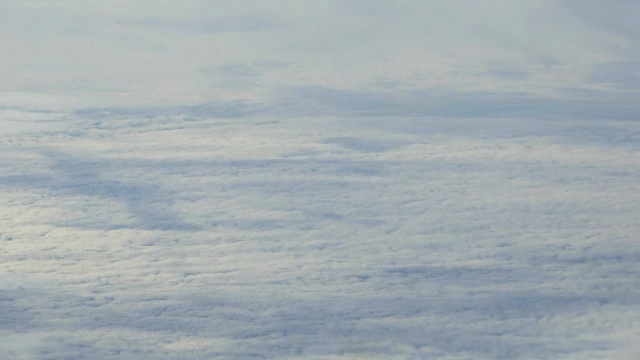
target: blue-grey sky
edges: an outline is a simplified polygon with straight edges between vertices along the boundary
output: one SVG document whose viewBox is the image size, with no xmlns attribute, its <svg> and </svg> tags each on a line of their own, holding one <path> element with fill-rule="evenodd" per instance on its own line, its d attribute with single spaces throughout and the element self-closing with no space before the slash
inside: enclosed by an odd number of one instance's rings
<svg viewBox="0 0 640 360">
<path fill-rule="evenodd" d="M 570 0 L 478 1 L 382 1 L 378 0 L 324 1 L 283 0 L 279 1 L 102 1 L 70 0 L 62 1 L 0 2 L 0 45 L 4 51 L 0 61 L 0 107 L 55 109 L 185 106 L 232 103 L 292 115 L 326 114 L 572 117 L 632 119 L 640 117 L 640 106 L 634 103 L 640 89 L 640 27 L 634 16 L 640 12 L 640 1 L 574 1 Z"/>
</svg>

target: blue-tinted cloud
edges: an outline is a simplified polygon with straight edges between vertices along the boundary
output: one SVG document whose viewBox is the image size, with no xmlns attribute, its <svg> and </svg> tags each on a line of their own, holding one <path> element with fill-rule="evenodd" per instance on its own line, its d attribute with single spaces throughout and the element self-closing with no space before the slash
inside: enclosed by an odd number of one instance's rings
<svg viewBox="0 0 640 360">
<path fill-rule="evenodd" d="M 606 2 L 595 0 L 558 0 L 559 3 L 566 7 L 568 11 L 587 23 L 591 26 L 595 26 L 603 30 L 613 32 L 624 36 L 638 44 L 640 40 L 640 25 L 637 20 L 637 15 L 640 10 L 640 3 L 634 0 L 622 0 Z"/>
<path fill-rule="evenodd" d="M 2 46 L 5 54 L 0 63 L 6 74 L 0 80 L 4 92 L 28 94 L 35 109 L 41 96 L 72 97 L 89 107 L 185 106 L 232 101 L 263 104 L 266 109 L 282 104 L 281 94 L 289 89 L 328 89 L 353 94 L 386 94 L 382 102 L 415 103 L 422 93 L 437 94 L 437 114 L 473 114 L 473 108 L 485 114 L 516 107 L 516 113 L 531 116 L 559 113 L 580 115 L 581 111 L 556 110 L 574 103 L 563 88 L 597 92 L 617 104 L 637 89 L 633 56 L 638 53 L 638 27 L 632 19 L 638 4 L 631 2 L 616 2 L 603 11 L 600 2 L 540 1 L 470 3 L 463 1 L 440 2 L 332 1 L 279 1 L 268 4 L 252 0 L 233 3 L 218 1 L 192 1 L 159 4 L 147 1 L 109 6 L 72 0 L 53 3 L 3 3 Z M 629 117 L 635 110 L 606 103 L 605 109 L 620 113 L 611 117 Z M 472 110 L 461 112 L 461 100 Z M 410 105 L 418 113 L 419 106 Z"/>
<path fill-rule="evenodd" d="M 176 108 L 112 112 L 78 112 L 58 129 L 30 128 L 8 133 L 0 130 L 0 275 L 0 354 L 13 358 L 189 359 L 230 358 L 492 358 L 617 358 L 632 354 L 640 322 L 638 216 L 640 170 L 637 163 L 640 131 L 637 122 L 498 118 L 470 119 L 407 116 L 425 111 L 400 101 L 383 103 L 368 115 L 393 115 L 375 118 L 355 116 L 384 98 L 325 89 L 298 89 L 298 99 L 323 110 L 322 117 L 305 117 L 293 108 L 282 116 L 264 116 L 270 109 L 245 117 L 219 117 L 225 110 Z M 489 96 L 466 94 L 486 105 Z M 462 95 L 443 94 L 464 103 Z M 40 122 L 35 114 L 25 122 Z M 468 111 L 482 114 L 478 105 Z"/>
<path fill-rule="evenodd" d="M 193 359 L 236 358 L 615 359 L 632 357 L 640 330 L 639 163 L 640 141 L 637 26 L 629 14 L 638 10 L 634 2 L 607 3 L 541 0 L 426 1 L 400 0 L 200 0 L 166 1 L 31 0 L 0 1 L 0 359 Z"/>
<path fill-rule="evenodd" d="M 589 78 L 593 82 L 599 84 L 606 84 L 614 86 L 621 90 L 640 90 L 640 62 L 614 62 L 610 63 L 607 63 L 594 67 L 593 71 Z"/>
<path fill-rule="evenodd" d="M 355 116 L 389 115 L 410 116 L 498 117 L 574 118 L 589 119 L 615 119 L 634 120 L 640 117 L 640 106 L 635 105 L 633 94 L 623 95 L 604 92 L 580 92 L 573 89 L 566 89 L 561 97 L 545 97 L 535 96 L 525 93 L 466 92 L 419 91 L 396 95 L 392 92 L 368 92 L 314 87 L 289 89 L 282 94 L 280 108 L 282 113 L 293 112 L 303 115 L 324 114 Z"/>
</svg>

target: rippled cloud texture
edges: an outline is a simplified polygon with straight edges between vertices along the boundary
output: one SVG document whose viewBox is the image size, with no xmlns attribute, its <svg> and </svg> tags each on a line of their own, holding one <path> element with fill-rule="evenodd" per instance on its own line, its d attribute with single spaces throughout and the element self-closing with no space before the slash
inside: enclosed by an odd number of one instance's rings
<svg viewBox="0 0 640 360">
<path fill-rule="evenodd" d="M 494 359 L 633 359 L 639 356 L 640 316 L 640 64 L 640 3 L 633 1 L 233 1 L 71 1 L 0 1 L 0 293 L 0 359 L 351 359 L 355 358 Z"/>
</svg>

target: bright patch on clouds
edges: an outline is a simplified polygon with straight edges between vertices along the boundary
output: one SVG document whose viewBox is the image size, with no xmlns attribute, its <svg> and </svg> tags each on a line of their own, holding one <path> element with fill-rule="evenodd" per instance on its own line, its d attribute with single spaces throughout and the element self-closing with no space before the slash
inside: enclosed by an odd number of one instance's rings
<svg viewBox="0 0 640 360">
<path fill-rule="evenodd" d="M 15 359 L 121 359 L 314 358 L 540 359 L 633 358 L 640 330 L 640 165 L 640 126 L 635 122 L 404 118 L 281 118 L 274 116 L 214 119 L 204 117 L 112 115 L 91 119 L 58 115 L 56 128 L 42 128 L 40 115 L 3 112 L 0 139 L 0 357 Z M 25 128 L 14 132 L 17 119 Z"/>
</svg>

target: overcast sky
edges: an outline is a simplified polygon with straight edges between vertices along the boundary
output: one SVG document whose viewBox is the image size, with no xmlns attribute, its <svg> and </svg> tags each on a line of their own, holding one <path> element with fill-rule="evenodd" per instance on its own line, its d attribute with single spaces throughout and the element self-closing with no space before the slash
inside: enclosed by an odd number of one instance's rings
<svg viewBox="0 0 640 360">
<path fill-rule="evenodd" d="M 640 107 L 634 103 L 640 87 L 640 26 L 634 15 L 640 13 L 640 2 L 631 0 L 603 1 L 540 0 L 506 1 L 407 1 L 353 0 L 349 1 L 293 0 L 269 1 L 105 1 L 67 0 L 59 1 L 0 1 L 0 45 L 4 52 L 0 60 L 0 106 L 26 108 L 110 108 L 233 103 L 290 114 L 311 113 L 484 116 L 587 117 L 628 119 L 640 116 Z"/>
</svg>

